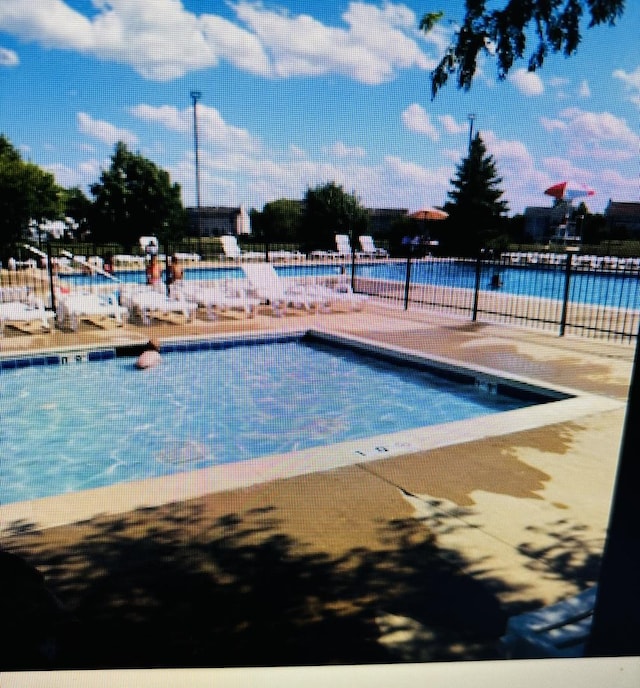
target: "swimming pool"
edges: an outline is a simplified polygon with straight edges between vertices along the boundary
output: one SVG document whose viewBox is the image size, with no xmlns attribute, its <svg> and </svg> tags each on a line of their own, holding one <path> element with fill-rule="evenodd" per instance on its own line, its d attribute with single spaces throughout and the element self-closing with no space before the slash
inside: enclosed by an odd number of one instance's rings
<svg viewBox="0 0 640 688">
<path fill-rule="evenodd" d="M 134 358 L 119 356 L 116 349 L 66 356 L 68 365 L 57 355 L 1 362 L 0 391 L 5 401 L 0 439 L 0 505 L 187 471 L 320 446 L 521 408 L 561 398 L 558 394 L 500 382 L 472 372 L 443 368 L 424 360 L 392 360 L 391 355 L 349 348 L 309 334 L 224 341 L 197 341 L 164 345 L 162 366 L 144 371 L 135 370 Z"/>
</svg>

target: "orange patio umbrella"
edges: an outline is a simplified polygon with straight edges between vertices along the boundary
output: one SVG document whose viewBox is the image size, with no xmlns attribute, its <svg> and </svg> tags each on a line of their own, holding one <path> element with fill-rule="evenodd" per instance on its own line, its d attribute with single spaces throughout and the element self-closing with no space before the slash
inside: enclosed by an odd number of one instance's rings
<svg viewBox="0 0 640 688">
<path fill-rule="evenodd" d="M 440 209 L 433 207 L 429 207 L 417 211 L 409 215 L 410 218 L 422 221 L 433 220 L 443 220 L 449 217 L 448 213 Z"/>
</svg>

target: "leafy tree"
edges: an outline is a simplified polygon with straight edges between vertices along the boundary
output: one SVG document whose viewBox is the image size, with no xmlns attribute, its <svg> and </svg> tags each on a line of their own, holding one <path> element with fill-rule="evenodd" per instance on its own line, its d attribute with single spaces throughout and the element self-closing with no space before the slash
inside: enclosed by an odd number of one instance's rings
<svg viewBox="0 0 640 688">
<path fill-rule="evenodd" d="M 115 241 L 131 247 L 141 235 L 155 235 L 164 243 L 177 240 L 182 236 L 186 226 L 186 214 L 182 204 L 179 184 L 171 183 L 169 174 L 139 154 L 131 153 L 123 142 L 118 142 L 112 155 L 110 168 L 102 173 L 99 182 L 90 187 L 94 198 L 91 226 L 94 238 L 105 241 Z"/>
<path fill-rule="evenodd" d="M 304 218 L 304 237 L 303 241 L 307 250 L 320 249 L 335 249 L 335 234 L 342 234 L 361 233 L 365 232 L 368 225 L 369 217 L 366 210 L 355 195 L 346 193 L 341 186 L 331 182 L 307 191 L 305 198 L 306 204 Z"/>
<path fill-rule="evenodd" d="M 502 9 L 487 9 L 488 0 L 466 0 L 464 18 L 444 56 L 431 75 L 432 99 L 452 74 L 457 74 L 457 86 L 466 90 L 470 89 L 477 67 L 478 55 L 484 55 L 496 58 L 499 79 L 504 79 L 515 62 L 525 57 L 528 39 L 534 36 L 538 43 L 529 55 L 528 70 L 534 71 L 542 66 L 546 55 L 560 53 L 569 56 L 575 53 L 581 40 L 584 14 L 589 17 L 588 29 L 604 23 L 613 26 L 624 11 L 626 0 L 504 0 Z M 424 15 L 419 28 L 426 32 L 430 31 L 444 16 L 444 12 L 431 12 Z"/>
<path fill-rule="evenodd" d="M 300 202 L 287 199 L 279 199 L 272 202 L 266 203 L 260 216 L 260 229 L 263 237 L 273 243 L 291 243 L 299 240 L 303 215 L 303 208 Z"/>
<path fill-rule="evenodd" d="M 34 164 L 24 162 L 18 152 L 4 135 L 0 135 L 0 249 L 4 255 L 11 247 L 25 237 L 29 226 L 32 221 L 38 224 L 46 220 L 60 219 L 62 208 L 61 199 L 62 189 L 55 184 L 54 176 L 44 171 Z"/>
<path fill-rule="evenodd" d="M 471 143 L 468 156 L 456 168 L 456 176 L 450 181 L 454 189 L 447 194 L 451 200 L 445 204 L 444 208 L 449 214 L 447 221 L 447 235 L 444 239 L 445 249 L 456 247 L 456 251 L 462 251 L 468 255 L 474 255 L 483 245 L 496 236 L 503 228 L 503 219 L 508 210 L 507 201 L 500 200 L 504 192 L 499 187 L 503 180 L 497 176 L 496 166 L 493 157 L 488 154 L 481 137 L 478 133 Z"/>
</svg>

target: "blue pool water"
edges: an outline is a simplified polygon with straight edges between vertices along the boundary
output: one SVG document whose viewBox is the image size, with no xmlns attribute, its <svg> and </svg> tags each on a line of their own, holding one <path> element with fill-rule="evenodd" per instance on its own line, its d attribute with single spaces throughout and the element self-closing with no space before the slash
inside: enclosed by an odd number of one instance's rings
<svg viewBox="0 0 640 688">
<path fill-rule="evenodd" d="M 4 504 L 237 461 L 478 416 L 540 402 L 492 394 L 418 370 L 314 341 L 295 339 L 275 343 L 243 345 L 184 353 L 163 353 L 162 366 L 138 372 L 131 357 L 76 364 L 28 367 L 0 372 L 0 390 L 3 400 L 3 416 L 0 431 L 0 504 Z"/>
<path fill-rule="evenodd" d="M 637 271 L 617 273 L 597 272 L 582 272 L 578 270 L 571 273 L 569 297 L 570 302 L 609 306 L 625 309 L 640 309 L 640 280 Z M 563 266 L 553 268 L 528 266 L 524 267 L 500 266 L 501 292 L 560 300 L 564 299 L 565 271 Z M 426 260 L 412 262 L 411 283 L 475 289 L 475 261 L 443 262 Z M 406 279 L 406 261 L 379 261 L 367 263 L 357 263 L 356 276 L 388 280 L 404 284 Z M 284 266 L 276 265 L 276 270 L 283 276 L 316 276 L 339 275 L 341 264 L 311 265 L 295 264 Z M 187 268 L 184 272 L 185 279 L 199 279 L 203 280 L 241 278 L 245 275 L 239 267 L 221 267 L 217 268 Z M 107 279 L 98 275 L 61 275 L 61 278 L 77 285 L 86 285 L 91 282 L 106 283 Z M 144 282 L 145 278 L 143 271 L 118 272 L 118 278 L 124 282 Z M 480 287 L 484 290 L 491 290 L 492 267 L 484 265 Z M 346 269 L 349 275 L 351 266 L 347 263 Z"/>
</svg>

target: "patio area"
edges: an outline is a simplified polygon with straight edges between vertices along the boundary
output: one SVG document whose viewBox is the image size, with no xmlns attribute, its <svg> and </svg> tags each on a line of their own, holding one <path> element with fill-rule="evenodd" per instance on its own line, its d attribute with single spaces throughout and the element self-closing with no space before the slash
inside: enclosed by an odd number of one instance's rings
<svg viewBox="0 0 640 688">
<path fill-rule="evenodd" d="M 65 497 L 55 498 L 44 509 L 25 504 L 0 506 L 1 549 L 17 554 L 40 570 L 65 611 L 57 616 L 27 616 L 23 632 L 56 636 L 58 652 L 47 666 L 73 668 L 270 666 L 385 663 L 498 658 L 497 642 L 510 615 L 547 605 L 592 585 L 597 579 L 618 455 L 634 347 L 508 327 L 476 324 L 430 312 L 405 312 L 372 302 L 363 313 L 336 313 L 196 321 L 179 327 L 163 324 L 106 330 L 84 327 L 74 335 L 73 345 L 145 343 L 148 339 L 311 328 L 353 336 L 581 390 L 612 402 L 607 412 L 586 409 L 581 417 L 526 430 L 431 449 L 306 475 L 278 478 L 234 489 L 217 486 L 215 492 L 188 499 L 158 497 L 137 505 L 126 485 L 111 489 L 108 500 L 74 512 Z M 67 333 L 10 336 L 0 342 L 0 354 L 70 346 Z M 27 654 L 12 668 L 28 668 L 39 659 Z"/>
</svg>

